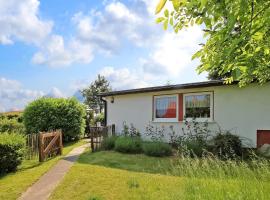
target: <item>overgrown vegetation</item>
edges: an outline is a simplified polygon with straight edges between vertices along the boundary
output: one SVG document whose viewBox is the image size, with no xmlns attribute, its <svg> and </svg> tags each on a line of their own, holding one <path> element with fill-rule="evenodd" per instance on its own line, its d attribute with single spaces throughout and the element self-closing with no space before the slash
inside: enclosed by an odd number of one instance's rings
<svg viewBox="0 0 270 200">
<path fill-rule="evenodd" d="M 270 185 L 269 181 L 270 175 L 270 164 L 268 160 L 255 157 L 248 162 L 236 160 L 228 160 L 224 161 L 213 157 L 192 158 L 188 157 L 177 157 L 159 158 L 151 157 L 140 154 L 133 155 L 102 151 L 94 154 L 87 152 L 80 157 L 78 162 L 67 175 L 64 180 L 51 197 L 51 199 L 87 199 L 94 196 L 100 199 L 132 199 L 136 200 L 145 199 L 209 199 L 243 199 L 252 200 L 254 199 L 265 200 L 269 199 L 269 193 Z"/>
<path fill-rule="evenodd" d="M 239 136 L 234 135 L 227 131 L 227 132 L 224 133 L 220 132 L 215 136 L 213 138 L 213 148 L 212 150 L 219 158 L 224 159 L 235 159 L 243 157 L 244 151 L 242 146 L 242 142 Z"/>
<path fill-rule="evenodd" d="M 4 132 L 10 132 L 8 133 L 14 132 L 18 133 L 23 134 L 25 133 L 25 129 L 23 123 L 18 121 L 18 119 L 14 118 L 2 117 L 0 120 L 0 134 Z"/>
<path fill-rule="evenodd" d="M 115 150 L 119 152 L 126 153 L 141 153 L 142 151 L 142 141 L 139 137 L 121 136 L 117 138 L 115 142 Z"/>
<path fill-rule="evenodd" d="M 59 98 L 58 99 L 52 98 L 41 98 L 36 100 L 31 103 L 26 107 L 23 115 L 25 128 L 28 134 L 38 133 L 41 131 L 47 131 L 52 130 L 61 129 L 63 133 L 64 139 L 65 141 L 78 140 L 84 132 L 85 126 L 85 109 L 83 105 L 73 98 L 69 99 Z"/>
<path fill-rule="evenodd" d="M 21 164 L 23 157 L 25 149 L 25 139 L 23 135 L 12 133 L 4 133 L 0 134 L 0 174 L 10 172 L 16 171 L 17 167 Z"/>
<path fill-rule="evenodd" d="M 170 145 L 163 142 L 145 142 L 143 145 L 143 152 L 145 155 L 152 156 L 160 157 L 167 156 L 171 156 L 172 154 L 172 147 Z"/>
<path fill-rule="evenodd" d="M 101 144 L 102 149 L 107 150 L 113 150 L 115 147 L 115 142 L 117 138 L 117 136 L 110 136 L 112 137 L 108 137 L 104 138 Z"/>
<path fill-rule="evenodd" d="M 135 128 L 133 124 L 127 125 L 126 121 L 123 124 L 123 129 L 121 133 L 122 136 L 116 139 L 115 137 L 105 138 L 102 145 L 105 150 L 113 150 L 126 153 L 138 153 L 142 152 L 147 155 L 152 156 L 171 156 L 174 148 L 177 155 L 188 157 L 202 157 L 206 155 L 212 155 L 220 159 L 225 160 L 249 158 L 250 154 L 251 156 L 253 151 L 249 151 L 243 148 L 242 143 L 243 143 L 239 136 L 233 134 L 228 131 L 224 131 L 219 127 L 215 135 L 211 134 L 210 131 L 208 122 L 199 122 L 195 119 L 191 120 L 185 120 L 183 124 L 182 131 L 179 133 L 175 131 L 173 126 L 169 126 L 169 131 L 163 126 L 155 126 L 150 123 L 146 126 L 145 134 L 150 141 L 144 141 L 140 139 L 141 135 L 139 131 Z M 169 139 L 169 144 L 164 142 Z"/>
<path fill-rule="evenodd" d="M 141 137 L 141 134 L 138 130 L 138 128 L 137 130 L 131 122 L 130 126 L 125 122 L 123 122 L 123 129 L 121 134 L 125 136 L 132 137 Z"/>
</svg>

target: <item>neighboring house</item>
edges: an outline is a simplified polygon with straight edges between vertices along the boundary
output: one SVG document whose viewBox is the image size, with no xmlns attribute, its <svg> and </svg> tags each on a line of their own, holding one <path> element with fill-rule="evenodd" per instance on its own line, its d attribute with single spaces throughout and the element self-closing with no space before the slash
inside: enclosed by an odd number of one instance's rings
<svg viewBox="0 0 270 200">
<path fill-rule="evenodd" d="M 252 147 L 258 147 L 265 143 L 270 143 L 270 83 L 261 86 L 255 83 L 241 89 L 237 84 L 229 85 L 224 85 L 222 81 L 208 81 L 202 82 L 154 87 L 127 90 L 104 93 L 99 95 L 107 102 L 105 111 L 106 119 L 108 125 L 115 124 L 116 132 L 121 133 L 123 126 L 123 122 L 131 123 L 144 135 L 146 126 L 150 123 L 157 126 L 165 126 L 165 128 L 173 125 L 176 132 L 181 133 L 183 125 L 183 120 L 186 116 L 187 121 L 195 116 L 197 121 L 202 122 L 207 120 L 212 131 L 218 130 L 218 125 L 224 130 L 230 130 L 234 133 L 249 140 Z"/>
</svg>

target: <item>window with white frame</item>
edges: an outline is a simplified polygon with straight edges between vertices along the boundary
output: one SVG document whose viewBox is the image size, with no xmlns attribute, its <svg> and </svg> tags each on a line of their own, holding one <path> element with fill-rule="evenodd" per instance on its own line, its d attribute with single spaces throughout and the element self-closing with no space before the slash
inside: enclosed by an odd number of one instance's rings
<svg viewBox="0 0 270 200">
<path fill-rule="evenodd" d="M 184 117 L 187 119 L 195 118 L 199 120 L 212 120 L 213 118 L 213 93 L 211 92 L 205 92 L 201 93 L 196 93 L 184 94 L 184 103 L 183 101 L 184 107 Z"/>
<path fill-rule="evenodd" d="M 178 96 L 176 95 L 165 95 L 163 96 L 155 96 L 154 99 L 154 121 L 161 121 L 159 122 L 166 121 L 177 121 L 178 114 L 177 110 L 178 106 Z"/>
</svg>

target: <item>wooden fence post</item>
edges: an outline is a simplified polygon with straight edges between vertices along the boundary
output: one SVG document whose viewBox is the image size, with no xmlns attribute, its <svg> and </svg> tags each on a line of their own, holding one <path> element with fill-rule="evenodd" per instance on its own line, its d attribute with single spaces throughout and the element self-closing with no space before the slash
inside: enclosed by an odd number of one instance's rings
<svg viewBox="0 0 270 200">
<path fill-rule="evenodd" d="M 39 162 L 43 162 L 44 160 L 44 147 L 43 134 L 41 131 L 39 134 Z"/>
<path fill-rule="evenodd" d="M 59 135 L 60 138 L 59 139 L 60 145 L 59 143 L 60 149 L 60 154 L 61 156 L 63 152 L 63 148 L 62 137 L 62 130 L 59 130 L 60 137 Z"/>
<path fill-rule="evenodd" d="M 94 152 L 94 143 L 93 138 L 94 140 L 93 132 L 90 131 L 91 147 L 92 152 Z"/>
</svg>

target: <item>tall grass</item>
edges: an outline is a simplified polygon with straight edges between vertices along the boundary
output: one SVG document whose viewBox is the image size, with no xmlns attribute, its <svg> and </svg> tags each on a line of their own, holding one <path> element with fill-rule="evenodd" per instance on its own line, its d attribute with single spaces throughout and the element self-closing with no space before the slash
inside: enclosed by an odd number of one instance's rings
<svg viewBox="0 0 270 200">
<path fill-rule="evenodd" d="M 205 178 L 228 179 L 246 179 L 251 180 L 270 181 L 270 161 L 266 159 L 257 157 L 253 157 L 252 159 L 246 161 L 244 160 L 228 160 L 224 161 L 217 158 L 213 156 L 208 156 L 206 157 L 199 158 L 181 157 L 173 161 L 172 166 L 169 170 L 167 168 L 167 173 L 177 176 L 187 177 L 194 178 Z"/>
<path fill-rule="evenodd" d="M 171 167 L 168 169 L 164 169 L 167 174 L 181 177 L 186 181 L 183 187 L 185 199 L 209 199 L 213 200 L 218 199 L 218 200 L 229 199 L 233 200 L 238 199 L 243 199 L 247 200 L 260 199 L 264 200 L 269 199 L 270 183 L 270 161 L 266 159 L 255 157 L 249 160 L 228 160 L 224 161 L 217 158 L 208 156 L 208 157 L 199 158 L 183 157 L 178 158 L 171 163 Z"/>
</svg>

